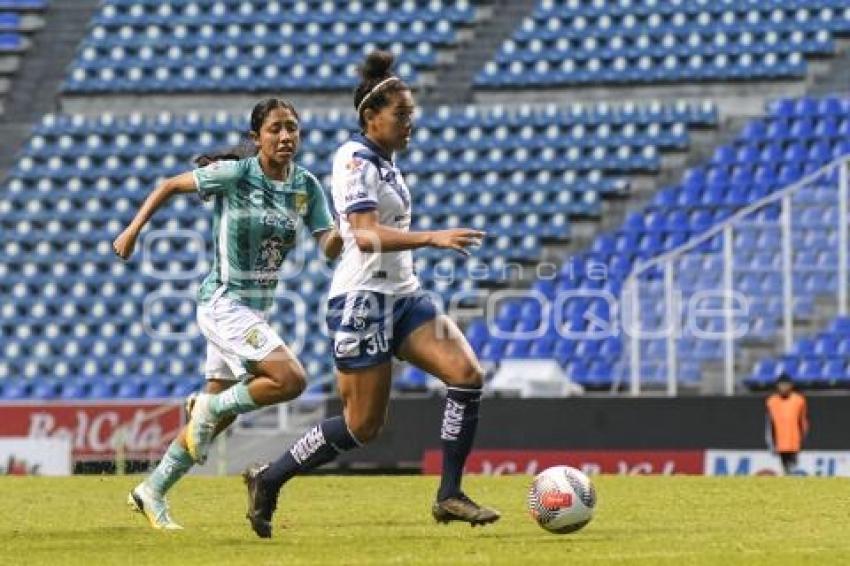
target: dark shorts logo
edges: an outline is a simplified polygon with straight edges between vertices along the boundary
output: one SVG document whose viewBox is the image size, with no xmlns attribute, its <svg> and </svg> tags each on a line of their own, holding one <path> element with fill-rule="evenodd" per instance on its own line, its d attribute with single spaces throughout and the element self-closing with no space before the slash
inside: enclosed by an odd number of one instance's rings
<svg viewBox="0 0 850 566">
<path fill-rule="evenodd" d="M 359 337 L 350 335 L 341 334 L 337 336 L 334 346 L 334 352 L 337 358 L 341 358 L 356 357 L 360 355 L 360 342 Z"/>
</svg>

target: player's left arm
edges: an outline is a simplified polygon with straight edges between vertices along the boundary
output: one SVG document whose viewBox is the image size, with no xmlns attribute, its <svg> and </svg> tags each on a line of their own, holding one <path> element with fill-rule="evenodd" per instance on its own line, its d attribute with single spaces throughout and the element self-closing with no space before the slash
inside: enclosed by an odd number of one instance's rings
<svg viewBox="0 0 850 566">
<path fill-rule="evenodd" d="M 343 246 L 343 240 L 336 227 L 321 232 L 313 233 L 319 247 L 328 259 L 337 259 L 341 253 Z"/>
</svg>

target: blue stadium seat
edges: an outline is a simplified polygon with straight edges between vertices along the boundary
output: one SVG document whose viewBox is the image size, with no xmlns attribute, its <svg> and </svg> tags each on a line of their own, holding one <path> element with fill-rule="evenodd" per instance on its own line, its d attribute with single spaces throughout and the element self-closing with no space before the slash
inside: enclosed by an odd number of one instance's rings
<svg viewBox="0 0 850 566">
<path fill-rule="evenodd" d="M 821 17 L 799 20 L 796 5 L 774 6 L 742 6 L 740 12 L 730 10 L 728 4 L 721 4 L 723 12 L 715 12 L 711 3 L 695 7 L 688 3 L 670 5 L 659 3 L 637 6 L 618 6 L 608 9 L 577 2 L 571 5 L 541 0 L 532 15 L 524 20 L 495 56 L 475 77 L 475 85 L 486 88 L 600 84 L 635 84 L 665 82 L 770 79 L 803 76 L 806 70 L 805 55 L 831 55 L 835 49 L 833 36 L 850 30 L 850 17 L 847 12 L 817 5 L 815 1 L 803 2 Z M 803 101 L 798 109 L 806 115 L 815 115 L 820 107 Z M 797 111 L 794 100 L 774 106 L 785 114 Z"/>
<path fill-rule="evenodd" d="M 418 368 L 408 365 L 402 373 L 398 380 L 394 383 L 394 387 L 402 391 L 423 391 L 427 389 L 429 378 L 428 374 Z"/>
<path fill-rule="evenodd" d="M 534 288 L 548 290 L 548 296 L 575 289 L 619 288 L 636 260 L 649 259 L 684 242 L 690 236 L 713 228 L 737 210 L 793 182 L 830 158 L 831 140 L 841 118 L 827 125 L 820 113 L 841 111 L 846 116 L 843 99 L 831 97 L 828 103 L 818 99 L 790 99 L 772 104 L 767 118 L 750 122 L 730 145 L 717 149 L 707 167 L 686 170 L 680 185 L 663 189 L 645 210 L 628 214 L 619 230 L 598 235 L 587 252 L 564 263 L 555 282 L 535 282 Z M 743 226 L 735 230 L 735 289 L 769 299 L 753 303 L 753 319 L 748 336 L 762 340 L 775 338 L 782 313 L 782 284 L 778 233 L 779 209 L 776 205 L 764 208 L 752 216 L 753 227 Z M 800 199 L 794 221 L 805 247 L 795 255 L 794 312 L 799 316 L 812 316 L 815 296 L 835 292 L 834 257 L 835 233 L 834 187 L 798 193 Z M 529 347 L 528 353 L 552 355 L 575 380 L 586 383 L 589 375 L 606 371 L 610 380 L 619 370 L 625 348 L 621 338 L 610 338 L 602 343 L 592 339 L 559 338 L 551 345 L 549 339 Z M 761 363 L 746 383 L 759 388 L 771 383 L 779 371 L 788 371 L 810 386 L 835 386 L 824 375 L 847 367 L 837 361 L 825 362 L 838 351 L 850 352 L 850 343 L 824 338 L 799 344 L 795 353 L 774 363 Z M 717 235 L 695 249 L 692 257 L 684 256 L 676 273 L 678 283 L 689 292 L 720 287 L 722 281 L 721 238 Z M 723 354 L 723 341 L 682 339 L 677 349 L 682 365 L 680 382 L 697 384 L 701 376 L 699 361 L 721 361 Z M 666 385 L 666 344 L 648 342 L 640 348 L 647 368 L 643 377 L 650 384 Z M 585 317 L 590 302 L 572 300 L 564 304 L 560 319 L 567 330 L 586 331 L 591 327 Z M 605 283 L 591 280 L 580 265 L 589 258 L 612 267 Z M 642 312 L 646 324 L 659 324 L 663 315 L 663 297 Z M 529 328 L 537 322 L 535 316 L 520 313 L 517 328 Z M 515 340 L 508 346 L 511 353 L 526 353 L 522 343 Z M 719 332 L 722 328 L 722 320 L 713 320 L 707 328 Z M 587 360 L 605 360 L 591 369 Z M 485 329 L 476 325 L 476 334 L 484 335 Z M 491 361 L 499 357 L 488 351 Z"/>
<path fill-rule="evenodd" d="M 138 198 L 157 176 L 180 172 L 197 152 L 238 141 L 245 117 L 225 115 L 204 118 L 163 113 L 157 118 L 49 116 L 37 126 L 23 158 L 18 161 L 0 208 L 0 220 L 7 236 L 3 249 L 15 265 L 0 282 L 0 290 L 8 294 L 21 284 L 36 301 L 21 298 L 10 322 L 38 334 L 47 312 L 77 324 L 77 330 L 62 330 L 52 346 L 66 352 L 71 362 L 57 395 L 67 398 L 181 397 L 203 385 L 184 376 L 196 373 L 204 348 L 200 336 L 186 342 L 164 343 L 141 332 L 139 320 L 146 294 L 164 289 L 161 280 L 141 272 L 138 263 L 115 264 L 109 243 L 124 222 L 128 221 Z M 496 261 L 537 258 L 543 239 L 569 236 L 569 216 L 601 210 L 601 195 L 622 194 L 619 164 L 609 165 L 600 151 L 595 157 L 583 149 L 575 160 L 527 159 L 529 147 L 544 152 L 553 120 L 572 137 L 576 116 L 582 124 L 581 143 L 588 148 L 604 146 L 623 155 L 687 139 L 688 125 L 711 123 L 717 116 L 704 106 L 678 105 L 624 106 L 521 107 L 515 110 L 446 107 L 423 113 L 419 133 L 425 142 L 403 158 L 402 166 L 415 181 L 417 221 L 432 227 L 470 223 L 501 235 L 476 252 L 476 260 Z M 331 152 L 350 133 L 351 114 L 311 115 L 305 122 L 306 137 L 302 155 L 310 158 L 319 177 L 328 178 Z M 465 262 L 440 252 L 417 253 L 424 287 L 447 293 L 458 288 L 473 289 L 476 281 L 465 281 Z M 162 273 L 192 273 L 198 259 L 184 238 L 160 239 L 147 256 L 151 267 Z M 472 160 L 488 160 L 495 149 L 513 162 L 510 168 L 495 164 L 472 172 L 436 155 L 445 148 L 436 142 L 451 130 L 460 152 L 475 148 Z M 153 228 L 211 229 L 207 210 L 177 202 L 152 221 Z M 151 306 L 147 319 L 155 332 L 187 330 L 193 307 L 165 301 Z M 507 328 L 536 329 L 541 313 L 534 303 L 523 303 L 501 319 Z M 473 347 L 486 359 L 499 360 L 507 345 L 488 336 L 485 328 L 473 325 L 470 330 Z M 312 313 L 319 312 L 328 281 L 318 276 L 309 291 L 302 284 L 300 293 Z M 317 375 L 331 371 L 326 354 L 305 352 L 305 362 Z M 32 247 L 33 225 L 58 221 L 62 229 L 46 233 L 44 245 Z M 532 348 L 512 346 L 520 353 L 540 357 L 556 354 L 556 345 L 547 340 Z M 286 307 L 274 315 L 284 324 L 284 336 L 293 333 L 297 317 Z M 460 277 L 450 285 L 437 280 L 435 268 L 451 264 Z M 41 187 L 74 187 L 57 200 L 48 200 Z M 171 292 L 190 292 L 193 277 L 167 284 Z M 33 346 L 24 339 L 6 340 L 23 357 Z M 323 321 L 312 315 L 308 319 L 308 336 L 319 336 Z M 506 123 L 524 132 L 520 140 L 499 133 Z M 646 254 L 662 245 L 661 235 L 643 240 Z M 111 366 L 108 352 L 126 348 L 121 364 Z M 631 264 L 620 257 L 613 264 L 624 275 Z M 594 170 L 577 169 L 585 159 L 594 162 Z M 554 282 L 539 285 L 549 295 L 554 294 Z M 116 212 L 105 225 L 101 220 L 106 210 Z M 624 162 L 643 167 L 648 162 L 628 158 Z M 631 127 L 641 135 L 617 137 Z M 314 245 L 307 260 L 316 262 Z M 94 363 L 83 352 L 95 352 Z M 81 332 L 70 342 L 69 332 Z"/>
<path fill-rule="evenodd" d="M 183 5 L 177 2 L 127 5 L 118 0 L 108 0 L 93 19 L 89 37 L 84 41 L 64 89 L 76 93 L 115 92 L 136 93 L 149 92 L 338 90 L 351 88 L 355 83 L 355 71 L 365 49 L 373 45 L 389 45 L 399 55 L 399 74 L 412 84 L 417 83 L 420 72 L 436 67 L 438 49 L 457 44 L 459 28 L 474 22 L 477 10 L 466 0 L 416 1 L 390 10 L 380 3 L 365 10 L 351 10 L 347 2 L 335 0 L 318 5 L 299 3 L 282 10 L 277 4 L 262 7 L 246 1 L 216 4 L 213 10 L 201 10 L 195 2 Z"/>
</svg>

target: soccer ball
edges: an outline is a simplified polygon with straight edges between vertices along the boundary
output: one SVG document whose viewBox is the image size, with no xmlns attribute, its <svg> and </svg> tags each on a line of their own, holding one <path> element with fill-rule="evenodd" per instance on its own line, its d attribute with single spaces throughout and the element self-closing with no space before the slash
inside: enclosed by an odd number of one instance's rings
<svg viewBox="0 0 850 566">
<path fill-rule="evenodd" d="M 528 505 L 530 514 L 543 529 L 556 534 L 564 534 L 578 531 L 591 521 L 596 501 L 596 492 L 589 478 L 579 470 L 566 466 L 556 466 L 545 469 L 535 477 L 528 493 Z"/>
</svg>

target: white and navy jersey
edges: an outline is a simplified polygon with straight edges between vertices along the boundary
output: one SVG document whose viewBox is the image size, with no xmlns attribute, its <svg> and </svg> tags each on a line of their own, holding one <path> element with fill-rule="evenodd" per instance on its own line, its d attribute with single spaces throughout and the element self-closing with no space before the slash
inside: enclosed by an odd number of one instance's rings
<svg viewBox="0 0 850 566">
<path fill-rule="evenodd" d="M 414 271 L 412 251 L 373 253 L 362 252 L 358 247 L 347 215 L 351 213 L 376 210 L 382 225 L 408 232 L 411 222 L 411 202 L 410 193 L 399 170 L 388 155 L 363 135 L 356 135 L 337 150 L 334 158 L 332 178 L 333 205 L 339 218 L 340 230 L 344 245 L 340 260 L 335 270 L 329 294 L 332 298 L 352 291 L 365 290 L 388 294 L 405 294 L 415 292 L 421 287 Z"/>
</svg>

